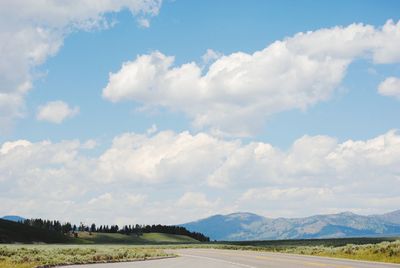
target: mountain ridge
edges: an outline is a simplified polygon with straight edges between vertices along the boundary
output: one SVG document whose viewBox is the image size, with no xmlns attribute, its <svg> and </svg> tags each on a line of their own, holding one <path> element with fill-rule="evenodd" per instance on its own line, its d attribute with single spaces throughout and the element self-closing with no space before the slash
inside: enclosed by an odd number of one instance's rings
<svg viewBox="0 0 400 268">
<path fill-rule="evenodd" d="M 17 215 L 7 215 L 5 216 L 4 216 L 1 218 L 0 219 L 16 222 L 22 222 L 26 219 L 25 218 Z"/>
<path fill-rule="evenodd" d="M 296 218 L 269 218 L 248 212 L 238 212 L 225 215 L 219 214 L 180 225 L 191 231 L 200 232 L 208 236 L 213 240 L 224 240 L 228 241 L 247 240 L 300 239 L 323 238 L 357 237 L 390 236 L 400 235 L 400 210 L 396 210 L 388 213 L 377 215 L 359 215 L 349 211 L 333 214 L 322 214 Z"/>
</svg>

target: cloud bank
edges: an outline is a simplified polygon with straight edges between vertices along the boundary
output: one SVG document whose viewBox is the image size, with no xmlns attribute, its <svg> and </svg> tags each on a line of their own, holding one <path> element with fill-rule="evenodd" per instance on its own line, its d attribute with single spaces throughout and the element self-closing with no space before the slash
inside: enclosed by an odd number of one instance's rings
<svg viewBox="0 0 400 268">
<path fill-rule="evenodd" d="M 277 41 L 263 49 L 250 54 L 239 52 L 223 56 L 213 53 L 214 62 L 206 69 L 194 62 L 189 62 L 180 66 L 174 66 L 174 56 L 167 56 L 158 51 L 139 56 L 134 60 L 123 63 L 120 70 L 109 75 L 109 82 L 103 90 L 103 97 L 113 102 L 129 100 L 141 103 L 144 107 L 166 107 L 175 111 L 181 111 L 190 117 L 194 126 L 201 129 L 209 129 L 227 134 L 239 136 L 248 136 L 261 128 L 268 117 L 279 112 L 295 109 L 304 110 L 317 103 L 329 99 L 342 81 L 350 64 L 357 59 L 364 58 L 376 64 L 383 64 L 400 62 L 400 23 L 389 21 L 379 29 L 370 25 L 352 24 L 346 27 L 336 27 L 297 34 L 281 41 Z M 208 61 L 211 49 L 206 55 Z"/>
<path fill-rule="evenodd" d="M 288 150 L 282 150 L 264 142 L 243 143 L 237 140 L 224 140 L 205 133 L 191 134 L 187 132 L 177 133 L 170 131 L 163 131 L 152 134 L 125 133 L 115 137 L 111 145 L 98 153 L 88 153 L 94 146 L 87 146 L 88 142 L 73 140 L 54 143 L 47 141 L 35 142 L 20 140 L 3 143 L 0 147 L 0 202 L 5 205 L 0 208 L 0 214 L 15 214 L 107 223 L 150 222 L 179 223 L 216 213 L 249 210 L 269 216 L 302 216 L 314 213 L 323 213 L 349 210 L 366 214 L 385 211 L 398 208 L 400 181 L 400 135 L 394 130 L 371 139 L 340 142 L 330 136 L 304 136 L 296 140 Z M 114 219 L 109 219 L 108 208 L 113 210 Z M 187 204 L 198 209 L 188 209 Z"/>
</svg>

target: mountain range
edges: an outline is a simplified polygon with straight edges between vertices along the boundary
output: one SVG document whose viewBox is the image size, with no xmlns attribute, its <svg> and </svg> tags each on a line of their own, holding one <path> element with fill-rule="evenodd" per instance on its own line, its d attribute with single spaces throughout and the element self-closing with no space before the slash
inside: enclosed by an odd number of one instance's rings
<svg viewBox="0 0 400 268">
<path fill-rule="evenodd" d="M 13 215 L 8 215 L 3 217 L 0 219 L 11 221 L 18 222 L 22 222 L 26 219 L 24 218 L 19 216 Z"/>
<path fill-rule="evenodd" d="M 400 236 L 400 209 L 386 214 L 364 216 L 348 212 L 344 212 L 336 214 L 317 215 L 301 218 L 268 218 L 253 213 L 241 212 L 224 215 L 216 215 L 203 219 L 179 225 L 193 232 L 199 232 L 209 237 L 213 240 L 228 241 L 265 240 L 290 239 L 329 238 L 354 237 L 367 237 Z M 19 222 L 25 220 L 22 216 L 5 216 L 1 218 L 10 221 Z"/>
<path fill-rule="evenodd" d="M 393 236 L 400 235 L 400 209 L 386 214 L 365 216 L 359 215 L 349 212 L 345 212 L 336 214 L 318 215 L 301 218 L 268 218 L 251 213 L 242 212 L 225 215 L 215 215 L 204 219 L 180 225 L 191 231 L 200 232 L 208 236 L 213 240 L 225 241 L 258 240 L 293 239 L 326 238 L 358 237 Z"/>
</svg>

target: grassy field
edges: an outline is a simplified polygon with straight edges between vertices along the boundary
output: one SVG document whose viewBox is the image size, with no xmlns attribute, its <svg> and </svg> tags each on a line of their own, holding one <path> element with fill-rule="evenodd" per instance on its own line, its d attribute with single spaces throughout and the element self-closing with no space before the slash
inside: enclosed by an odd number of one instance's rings
<svg viewBox="0 0 400 268">
<path fill-rule="evenodd" d="M 269 248 L 280 248 L 278 247 L 286 248 L 291 247 L 310 246 L 314 246 L 337 247 L 344 246 L 350 244 L 358 245 L 371 244 L 375 244 L 383 242 L 390 242 L 395 241 L 400 239 L 397 237 L 368 237 L 364 238 L 361 237 L 357 238 L 340 238 L 318 239 L 301 239 L 279 240 L 270 240 L 248 241 L 233 241 L 225 242 L 223 241 L 214 243 L 228 245 L 247 246 L 251 246 Z"/>
<path fill-rule="evenodd" d="M 188 236 L 180 235 L 167 234 L 159 233 L 144 233 L 140 238 L 150 243 L 158 243 L 162 242 L 163 243 L 198 243 L 200 242 Z"/>
<path fill-rule="evenodd" d="M 396 241 L 390 242 L 383 242 L 375 244 L 371 244 L 359 245 L 350 244 L 345 246 L 337 247 L 326 247 L 322 246 L 308 247 L 298 247 L 288 248 L 280 251 L 280 252 L 300 254 L 322 256 L 353 259 L 358 260 L 376 261 L 383 262 L 396 263 L 400 263 L 400 240 Z"/>
<path fill-rule="evenodd" d="M 107 245 L 33 245 L 0 245 L 0 268 L 28 268 L 59 265 L 64 264 L 76 264 L 95 263 L 143 260 L 162 257 L 167 257 L 172 255 L 166 253 L 161 249 L 146 247 L 148 248 L 133 246 Z"/>
<path fill-rule="evenodd" d="M 195 247 L 204 248 L 211 248 L 233 250 L 247 250 L 273 252 L 309 255 L 342 258 L 360 260 L 373 261 L 395 263 L 400 263 L 400 240 L 396 240 L 395 238 L 366 238 L 362 239 L 358 238 L 350 238 L 348 239 L 325 239 L 303 240 L 260 241 L 237 242 L 204 244 L 194 245 L 181 245 L 177 247 L 191 248 Z M 347 242 L 355 242 L 351 243 L 344 244 Z"/>
<path fill-rule="evenodd" d="M 83 243 L 90 244 L 88 243 L 101 244 L 134 244 L 138 245 L 143 244 L 160 244 L 183 243 L 198 243 L 198 241 L 190 237 L 179 235 L 168 234 L 158 233 L 145 233 L 141 236 L 131 235 L 127 235 L 115 233 L 92 233 L 91 235 L 87 232 L 80 232 L 78 237 L 79 243 Z"/>
<path fill-rule="evenodd" d="M 0 219 L 0 243 L 44 243 L 55 244 L 53 243 L 62 244 L 137 244 L 135 245 L 144 244 L 155 244 L 178 243 L 197 243 L 200 242 L 188 236 L 157 233 L 145 233 L 139 236 L 134 234 L 128 235 L 117 233 L 97 233 L 95 232 L 90 235 L 88 232 L 79 232 L 77 238 L 59 233 L 46 230 L 10 221 Z"/>
<path fill-rule="evenodd" d="M 316 246 L 279 246 L 275 247 L 251 246 L 221 245 L 220 248 L 231 249 L 261 250 L 268 251 L 286 253 L 309 255 L 332 257 L 360 260 L 374 261 L 394 263 L 400 263 L 400 240 L 388 242 L 390 241 L 371 244 L 364 244 L 360 245 L 352 244 L 348 244 L 344 246 L 326 246 L 322 245 Z"/>
<path fill-rule="evenodd" d="M 135 245 L 144 244 L 189 243 L 197 243 L 200 242 L 188 236 L 159 233 L 145 233 L 139 236 L 134 234 L 128 235 L 117 233 L 99 233 L 79 232 L 77 238 L 56 232 L 33 227 L 23 224 L 0 219 L 0 243 L 44 243 L 55 244 L 53 243 L 62 244 L 137 244 Z"/>
<path fill-rule="evenodd" d="M 373 243 L 365 244 L 350 244 L 338 246 L 333 246 L 332 243 L 336 245 L 343 244 L 342 240 L 333 242 L 329 240 L 320 240 L 318 245 L 315 244 L 319 241 L 312 241 L 302 240 L 302 244 L 298 241 L 295 242 L 287 240 L 284 244 L 265 245 L 266 241 L 262 246 L 259 242 L 246 242 L 249 243 L 256 243 L 259 245 L 242 245 L 214 243 L 206 244 L 187 244 L 151 245 L 151 243 L 145 246 L 133 245 L 113 245 L 109 244 L 97 245 L 14 245 L 0 245 L 0 267 L 5 268 L 31 268 L 35 267 L 62 264 L 75 264 L 90 263 L 123 261 L 142 260 L 157 257 L 164 257 L 169 256 L 162 250 L 177 248 L 194 248 L 192 247 L 227 249 L 232 250 L 246 250 L 276 252 L 298 254 L 343 258 L 363 260 L 396 263 L 400 263 L 400 240 L 380 242 L 374 238 Z M 158 241 L 160 234 L 148 234 L 148 241 L 153 237 Z M 321 243 L 332 244 L 330 245 L 324 245 Z M 368 240 L 361 240 L 365 242 Z"/>
</svg>

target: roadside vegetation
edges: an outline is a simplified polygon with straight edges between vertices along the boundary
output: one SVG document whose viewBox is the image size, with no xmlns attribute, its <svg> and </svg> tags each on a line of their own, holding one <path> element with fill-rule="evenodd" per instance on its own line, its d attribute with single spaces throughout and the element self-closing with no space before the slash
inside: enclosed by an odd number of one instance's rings
<svg viewBox="0 0 400 268">
<path fill-rule="evenodd" d="M 0 245 L 0 268 L 23 268 L 46 267 L 58 265 L 80 264 L 112 262 L 131 261 L 136 261 L 173 256 L 170 254 L 165 253 L 162 249 L 137 247 L 131 246 L 118 246 L 106 245 L 86 246 L 82 245 L 78 246 L 66 245 Z"/>
<path fill-rule="evenodd" d="M 342 245 L 341 240 L 345 241 L 349 239 L 322 239 L 318 245 L 318 239 L 309 241 L 305 240 L 294 240 L 296 241 L 287 240 L 278 241 L 258 241 L 222 243 L 191 245 L 182 245 L 178 247 L 195 248 L 209 248 L 233 250 L 246 250 L 272 252 L 319 256 L 371 261 L 394 263 L 400 263 L 400 240 L 395 240 L 395 238 L 388 238 L 389 241 L 380 242 L 386 238 L 353 238 L 349 240 L 354 240 L 359 242 L 359 244 L 350 244 Z M 361 242 L 363 241 L 367 241 L 371 239 L 372 242 L 367 244 Z M 238 245 L 237 243 L 241 243 L 243 245 Z"/>
<path fill-rule="evenodd" d="M 400 240 L 395 241 L 388 241 L 371 244 L 364 244 L 360 245 L 350 244 L 344 246 L 308 245 L 282 245 L 266 246 L 242 245 L 211 243 L 205 244 L 179 244 L 138 246 L 130 245 L 20 245 L 0 245 L 0 267 L 5 268 L 24 268 L 45 267 L 66 264 L 79 264 L 144 260 L 148 259 L 173 256 L 163 251 L 168 249 L 189 248 L 211 248 L 233 250 L 246 250 L 285 253 L 320 256 L 372 261 L 395 263 L 400 263 Z"/>
<path fill-rule="evenodd" d="M 383 242 L 376 244 L 372 244 L 358 245 L 350 244 L 345 246 L 337 247 L 325 247 L 321 246 L 313 247 L 302 247 L 288 248 L 283 250 L 283 252 L 288 253 L 322 256 L 353 259 L 358 260 L 376 261 L 381 262 L 400 263 L 400 240 L 392 242 Z"/>
<path fill-rule="evenodd" d="M 344 246 L 350 244 L 358 245 L 369 244 L 375 244 L 383 242 L 390 242 L 395 241 L 399 239 L 398 237 L 355 237 L 351 238 L 329 238 L 307 239 L 297 239 L 275 240 L 268 240 L 246 241 L 233 241 L 225 242 L 223 241 L 214 243 L 225 244 L 243 246 L 271 247 L 276 248 L 283 247 L 287 248 L 289 247 L 312 246 L 337 247 Z"/>
</svg>

